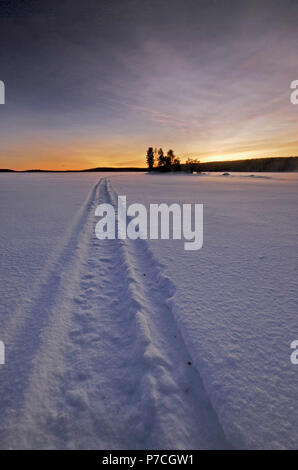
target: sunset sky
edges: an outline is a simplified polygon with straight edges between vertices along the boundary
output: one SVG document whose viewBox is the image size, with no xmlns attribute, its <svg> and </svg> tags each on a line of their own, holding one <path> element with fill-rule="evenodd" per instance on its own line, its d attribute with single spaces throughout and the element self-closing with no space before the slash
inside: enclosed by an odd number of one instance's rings
<svg viewBox="0 0 298 470">
<path fill-rule="evenodd" d="M 190 156 L 204 161 L 230 159 L 298 155 L 298 107 L 290 103 L 290 83 L 298 78 L 298 2 L 294 0 L 97 0 L 5 1 L 0 3 L 0 79 L 4 81 L 6 89 L 6 105 L 0 105 L 0 168 L 76 169 L 100 166 L 143 166 L 147 146 L 170 148 L 183 160 Z"/>
</svg>

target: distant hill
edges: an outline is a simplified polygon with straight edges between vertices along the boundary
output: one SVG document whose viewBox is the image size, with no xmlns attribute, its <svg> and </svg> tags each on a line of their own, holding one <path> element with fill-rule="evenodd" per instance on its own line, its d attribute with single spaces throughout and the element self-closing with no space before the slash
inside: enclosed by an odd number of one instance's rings
<svg viewBox="0 0 298 470">
<path fill-rule="evenodd" d="M 147 171 L 147 168 L 127 167 L 113 168 L 115 167 L 97 167 L 99 168 L 95 168 L 83 170 L 81 171 L 88 172 L 142 172 Z"/>
<path fill-rule="evenodd" d="M 21 173 L 25 172 L 36 173 L 63 173 L 68 172 L 66 173 L 79 172 L 143 172 L 147 171 L 147 168 L 125 167 L 116 168 L 114 167 L 99 167 L 95 168 L 78 170 L 48 170 L 36 169 L 20 170 L 4 169 L 0 169 L 0 172 L 14 172 Z"/>
<path fill-rule="evenodd" d="M 248 159 L 244 160 L 224 161 L 200 163 L 201 171 L 223 171 L 256 172 L 285 172 L 298 171 L 298 157 L 278 157 L 274 158 L 270 158 Z"/>
</svg>

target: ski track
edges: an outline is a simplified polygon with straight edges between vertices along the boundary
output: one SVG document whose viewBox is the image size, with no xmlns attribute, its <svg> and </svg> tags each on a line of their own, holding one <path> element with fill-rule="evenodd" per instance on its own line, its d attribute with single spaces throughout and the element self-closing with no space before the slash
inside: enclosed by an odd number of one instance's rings
<svg viewBox="0 0 298 470">
<path fill-rule="evenodd" d="M 66 244 L 46 275 L 41 278 L 39 291 L 27 312 L 23 312 L 21 326 L 10 330 L 15 333 L 12 349 L 8 348 L 6 366 L 2 373 L 0 415 L 1 421 L 0 442 L 1 448 L 159 449 L 230 448 L 203 386 L 200 376 L 193 364 L 173 315 L 171 298 L 175 291 L 175 286 L 163 273 L 163 268 L 153 257 L 146 240 L 97 240 L 94 230 L 97 219 L 94 214 L 97 204 L 101 202 L 112 203 L 116 209 L 116 195 L 108 178 L 102 178 L 92 190 Z"/>
</svg>

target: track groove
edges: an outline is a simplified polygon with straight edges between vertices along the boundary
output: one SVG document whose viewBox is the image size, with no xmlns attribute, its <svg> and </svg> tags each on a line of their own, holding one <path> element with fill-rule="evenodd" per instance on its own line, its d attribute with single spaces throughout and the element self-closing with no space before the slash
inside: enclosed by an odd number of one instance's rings
<svg viewBox="0 0 298 470">
<path fill-rule="evenodd" d="M 3 422 L 0 442 L 3 447 L 24 448 L 224 448 L 228 446 L 197 371 L 189 364 L 191 360 L 171 310 L 171 299 L 176 287 L 162 274 L 162 268 L 154 258 L 145 240 L 97 240 L 94 233 L 95 220 L 94 212 L 98 202 L 109 202 L 116 206 L 116 195 L 107 179 L 103 178 L 94 188 L 82 216 L 80 230 L 76 230 L 40 291 L 40 299 L 31 305 L 31 316 L 24 323 L 14 350 L 8 359 L 11 364 L 2 393 L 17 389 L 1 406 Z M 15 367 L 20 358 L 20 354 L 24 354 L 25 368 L 15 379 Z M 48 308 L 43 317 L 37 314 L 46 299 Z M 13 413 L 5 413 L 9 409 L 14 409 Z"/>
</svg>

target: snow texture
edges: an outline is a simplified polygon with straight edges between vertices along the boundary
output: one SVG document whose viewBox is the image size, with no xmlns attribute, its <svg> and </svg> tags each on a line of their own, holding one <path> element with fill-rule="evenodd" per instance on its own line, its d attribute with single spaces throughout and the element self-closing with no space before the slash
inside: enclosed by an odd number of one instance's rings
<svg viewBox="0 0 298 470">
<path fill-rule="evenodd" d="M 298 337 L 297 304 L 297 174 L 243 175 L 196 175 L 98 174 L 64 175 L 30 174 L 0 175 L 1 258 L 0 273 L 1 288 L 0 338 L 6 345 L 6 364 L 0 366 L 0 448 L 49 449 L 157 449 L 298 448 L 296 398 L 298 368 L 290 362 L 290 343 Z M 126 195 L 129 203 L 204 203 L 204 244 L 202 250 L 190 253 L 183 249 L 184 240 L 98 240 L 95 236 L 95 209 L 101 201 L 117 205 L 117 195 Z"/>
</svg>

